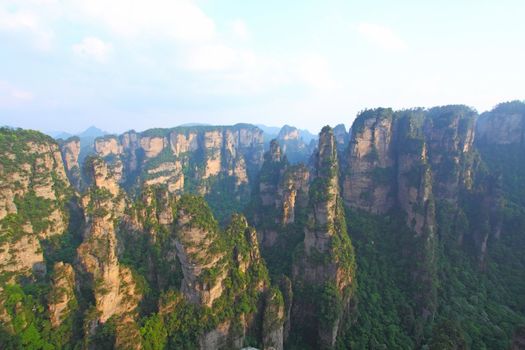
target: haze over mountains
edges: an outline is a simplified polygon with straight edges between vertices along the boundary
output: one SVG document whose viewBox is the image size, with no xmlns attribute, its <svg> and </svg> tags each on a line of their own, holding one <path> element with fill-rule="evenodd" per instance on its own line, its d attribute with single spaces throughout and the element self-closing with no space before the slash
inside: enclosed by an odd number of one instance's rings
<svg viewBox="0 0 525 350">
<path fill-rule="evenodd" d="M 317 139 L 306 143 L 297 128 L 284 125 L 269 143 L 262 128 L 247 123 L 229 126 L 195 125 L 98 136 L 86 145 L 80 135 L 58 140 L 35 131 L 3 128 L 0 132 L 0 344 L 7 349 L 33 348 L 140 349 L 233 349 L 251 346 L 263 349 L 320 349 L 338 348 L 521 349 L 525 341 L 525 255 L 525 185 L 525 102 L 504 103 L 481 115 L 463 105 L 395 111 L 384 107 L 361 112 L 348 130 L 343 126 L 322 128 Z"/>
</svg>

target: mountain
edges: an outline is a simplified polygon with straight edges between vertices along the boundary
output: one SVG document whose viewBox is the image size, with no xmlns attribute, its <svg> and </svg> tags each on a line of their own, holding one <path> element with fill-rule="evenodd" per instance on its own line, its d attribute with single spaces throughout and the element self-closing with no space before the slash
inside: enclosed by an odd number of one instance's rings
<svg viewBox="0 0 525 350">
<path fill-rule="evenodd" d="M 262 128 L 249 124 L 227 126 L 195 125 L 95 137 L 82 160 L 82 138 L 78 136 L 59 141 L 35 131 L 0 127 L 0 342 L 2 348 L 169 349 L 239 349 L 247 346 L 262 349 L 402 348 L 407 349 L 519 349 L 524 342 L 525 306 L 525 237 L 523 231 L 525 224 L 525 102 L 505 102 L 482 114 L 462 105 L 396 111 L 385 107 L 361 111 L 349 130 L 343 125 L 323 128 L 311 147 L 296 128 L 284 125 L 266 147 Z M 90 130 L 90 138 L 100 130 Z"/>
<path fill-rule="evenodd" d="M 102 130 L 94 126 L 91 126 L 81 132 L 73 134 L 67 132 L 61 131 L 53 131 L 47 132 L 47 134 L 55 139 L 61 139 L 65 140 L 71 137 L 76 136 L 82 138 L 89 139 L 93 139 L 97 137 L 103 136 L 108 134 L 108 132 Z"/>
<path fill-rule="evenodd" d="M 283 153 L 291 163 L 306 163 L 312 155 L 315 148 L 315 141 L 313 141 L 308 145 L 303 138 L 303 134 L 300 130 L 295 127 L 287 125 L 284 125 L 280 130 L 278 134 L 275 139 L 278 141 L 282 149 Z"/>
<path fill-rule="evenodd" d="M 281 128 L 279 127 L 272 126 L 268 126 L 261 124 L 256 124 L 256 126 L 260 129 L 266 134 L 268 135 L 268 137 L 274 138 L 279 132 Z"/>
<path fill-rule="evenodd" d="M 309 131 L 305 129 L 299 129 L 299 134 L 303 141 L 308 144 L 312 141 L 313 141 L 317 140 L 318 136 L 318 135 L 313 134 Z"/>
<path fill-rule="evenodd" d="M 67 132 L 59 131 L 52 131 L 45 133 L 52 137 L 56 139 L 66 139 L 70 137 L 74 136 L 74 135 Z"/>
<path fill-rule="evenodd" d="M 284 125 L 283 127 L 268 126 L 260 124 L 255 125 L 264 132 L 264 137 L 265 143 L 269 145 L 270 141 L 275 138 L 277 138 L 280 133 L 286 132 L 290 128 L 295 128 L 288 125 Z M 317 140 L 317 135 L 311 134 L 308 130 L 304 129 L 303 130 L 297 129 L 297 134 L 299 138 L 301 138 L 304 143 L 310 145 L 311 142 Z"/>
<path fill-rule="evenodd" d="M 75 135 L 81 138 L 94 138 L 103 136 L 108 134 L 108 132 L 102 130 L 94 126 L 90 126 L 85 130 Z"/>
</svg>

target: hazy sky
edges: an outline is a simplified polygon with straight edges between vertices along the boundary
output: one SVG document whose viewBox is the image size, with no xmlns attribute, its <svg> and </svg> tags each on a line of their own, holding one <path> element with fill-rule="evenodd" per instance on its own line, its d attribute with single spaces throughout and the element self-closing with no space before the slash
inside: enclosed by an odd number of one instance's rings
<svg viewBox="0 0 525 350">
<path fill-rule="evenodd" d="M 79 131 L 91 125 L 118 132 L 133 128 L 137 130 L 196 122 L 218 124 L 246 122 L 274 125 L 290 124 L 316 132 L 325 124 L 351 123 L 359 110 L 381 106 L 398 108 L 463 103 L 483 111 L 502 101 L 525 98 L 525 0 L 449 0 L 431 1 L 271 0 L 259 1 L 235 0 L 0 0 L 0 124 L 47 130 Z"/>
</svg>

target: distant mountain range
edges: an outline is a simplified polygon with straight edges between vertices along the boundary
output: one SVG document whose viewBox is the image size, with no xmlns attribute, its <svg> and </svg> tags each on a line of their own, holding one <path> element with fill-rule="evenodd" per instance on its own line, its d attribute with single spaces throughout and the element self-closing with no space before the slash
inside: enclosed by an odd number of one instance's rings
<svg viewBox="0 0 525 350">
<path fill-rule="evenodd" d="M 74 134 L 62 131 L 53 131 L 47 132 L 47 134 L 56 139 L 67 139 L 73 136 L 76 136 L 80 138 L 94 138 L 102 136 L 109 134 L 109 133 L 96 127 L 97 126 L 91 126 L 81 132 Z"/>
<path fill-rule="evenodd" d="M 266 138 L 271 139 L 276 138 L 279 134 L 283 128 L 288 128 L 291 126 L 285 125 L 282 127 L 271 126 L 267 126 L 262 124 L 256 124 L 256 126 L 260 128 L 266 135 Z M 317 135 L 313 134 L 309 131 L 305 129 L 298 129 L 299 133 L 299 135 L 303 140 L 307 144 L 311 142 L 311 140 L 313 140 L 317 139 Z"/>
</svg>

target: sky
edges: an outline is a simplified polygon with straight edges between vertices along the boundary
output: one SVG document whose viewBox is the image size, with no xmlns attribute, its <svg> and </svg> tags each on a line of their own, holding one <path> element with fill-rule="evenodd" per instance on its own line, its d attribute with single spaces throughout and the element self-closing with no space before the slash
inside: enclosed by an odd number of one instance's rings
<svg viewBox="0 0 525 350">
<path fill-rule="evenodd" d="M 263 1 L 215 0 L 0 0 L 0 124 L 46 131 L 78 132 L 92 125 L 112 132 L 174 126 L 186 123 L 232 124 L 240 122 L 278 126 L 288 124 L 317 133 L 322 126 L 343 123 L 349 127 L 358 112 L 367 108 L 392 107 L 396 109 L 463 103 L 482 112 L 501 102 L 525 98 L 525 0 L 376 0 L 364 1 L 342 0 L 267 0 Z"/>
</svg>

